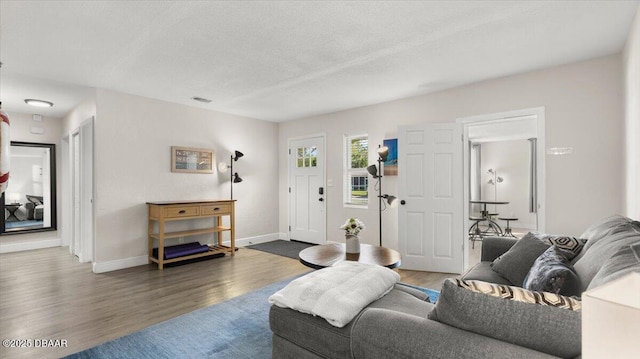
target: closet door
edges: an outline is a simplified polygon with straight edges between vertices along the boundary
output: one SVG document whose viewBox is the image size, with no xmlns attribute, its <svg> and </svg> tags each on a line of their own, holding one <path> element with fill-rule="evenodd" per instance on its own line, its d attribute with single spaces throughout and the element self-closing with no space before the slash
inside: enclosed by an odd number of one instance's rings
<svg viewBox="0 0 640 359">
<path fill-rule="evenodd" d="M 424 124 L 399 127 L 399 198 L 405 202 L 399 209 L 399 247 L 402 257 L 402 268 L 406 269 L 453 273 L 461 273 L 463 269 L 463 249 L 464 231 L 463 208 L 463 158 L 462 125 L 454 123 L 438 124 Z"/>
</svg>

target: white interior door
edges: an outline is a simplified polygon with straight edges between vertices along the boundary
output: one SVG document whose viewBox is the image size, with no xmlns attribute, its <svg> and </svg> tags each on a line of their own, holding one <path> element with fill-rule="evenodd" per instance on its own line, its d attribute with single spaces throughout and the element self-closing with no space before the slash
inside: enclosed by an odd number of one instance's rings
<svg viewBox="0 0 640 359">
<path fill-rule="evenodd" d="M 93 117 L 82 124 L 80 130 L 80 203 L 80 230 L 82 243 L 82 258 L 84 262 L 92 262 L 94 259 L 94 225 L 93 194 L 94 188 L 93 183 L 94 179 L 93 172 Z"/>
<path fill-rule="evenodd" d="M 94 223 L 93 200 L 94 181 L 93 170 L 93 117 L 81 124 L 80 128 L 71 134 L 70 157 L 72 215 L 71 216 L 71 237 L 70 249 L 71 253 L 77 256 L 80 262 L 92 262 L 94 259 Z"/>
<path fill-rule="evenodd" d="M 326 196 L 325 175 L 325 136 L 318 136 L 301 139 L 289 140 L 289 238 L 295 240 L 311 243 L 322 244 L 326 243 L 326 223 L 325 200 Z"/>
<path fill-rule="evenodd" d="M 462 125 L 454 123 L 444 124 L 424 124 L 400 127 L 398 139 L 399 163 L 399 198 L 406 202 L 399 210 L 399 247 L 402 257 L 402 268 L 407 269 L 451 273 L 461 273 L 463 269 L 464 222 L 463 217 L 463 160 Z"/>
<path fill-rule="evenodd" d="M 71 151 L 70 155 L 71 159 L 71 183 L 72 209 L 71 244 L 72 254 L 78 257 L 82 262 L 82 246 L 80 224 L 80 215 L 81 211 L 80 206 L 80 144 L 80 132 L 76 131 L 71 136 Z"/>
</svg>

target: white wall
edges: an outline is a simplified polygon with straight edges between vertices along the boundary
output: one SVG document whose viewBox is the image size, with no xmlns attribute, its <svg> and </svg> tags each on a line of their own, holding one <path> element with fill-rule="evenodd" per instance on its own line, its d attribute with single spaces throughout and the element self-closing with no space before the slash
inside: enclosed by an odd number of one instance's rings
<svg viewBox="0 0 640 359">
<path fill-rule="evenodd" d="M 327 189 L 327 234 L 329 240 L 340 240 L 337 229 L 349 215 L 357 215 L 369 226 L 362 236 L 364 243 L 377 244 L 377 206 L 373 205 L 367 210 L 344 209 L 341 203 L 342 167 L 342 137 L 344 133 L 368 132 L 372 149 L 384 139 L 397 137 L 397 126 L 425 122 L 453 122 L 457 118 L 543 106 L 546 110 L 546 142 L 548 147 L 574 147 L 574 155 L 546 157 L 546 199 L 547 218 L 546 231 L 554 233 L 579 234 L 595 220 L 623 211 L 623 162 L 622 158 L 623 94 L 621 58 L 618 54 L 601 58 L 487 81 L 436 93 L 345 111 L 302 119 L 280 124 L 279 144 L 280 176 L 280 229 L 283 233 L 287 227 L 287 157 L 286 144 L 288 138 L 321 132 L 327 132 L 327 178 L 333 180 L 334 186 Z M 397 210 L 392 210 L 384 214 L 385 230 L 385 245 L 397 248 Z M 397 195 L 397 183 L 395 177 L 385 177 L 384 192 Z M 373 149 L 370 154 L 371 164 L 375 158 Z"/>
<path fill-rule="evenodd" d="M 640 5 L 628 37 L 624 53 L 625 104 L 625 155 L 626 173 L 625 180 L 626 196 L 625 211 L 626 215 L 640 221 Z"/>
<path fill-rule="evenodd" d="M 27 156 L 16 156 L 12 151 L 11 160 L 11 167 L 10 171 L 11 177 L 7 191 L 7 194 L 18 193 L 20 194 L 20 203 L 24 204 L 27 200 L 25 196 L 28 195 L 42 196 L 43 194 L 42 181 L 35 182 L 33 179 L 33 166 L 37 166 L 42 169 L 43 163 L 43 157 Z"/>
<path fill-rule="evenodd" d="M 32 121 L 32 114 L 10 113 L 6 113 L 9 117 L 11 126 L 11 140 L 15 141 L 45 143 L 56 144 L 56 163 L 60 163 L 60 152 L 59 152 L 62 129 L 62 119 L 50 117 L 43 117 L 41 122 Z M 59 231 L 51 231 L 35 233 L 6 235 L 0 237 L 0 252 L 46 247 L 54 245 L 59 245 Z M 60 172 L 57 167 L 57 208 L 60 209 Z M 31 133 L 31 126 L 41 127 L 45 132 L 42 134 L 35 134 Z M 58 210 L 58 229 L 60 225 L 60 210 Z"/>
<path fill-rule="evenodd" d="M 94 91 L 91 95 L 81 102 L 74 107 L 65 117 L 63 121 L 63 125 L 62 132 L 63 136 L 68 136 L 70 132 L 77 130 L 84 121 L 96 115 L 96 96 Z"/>
<path fill-rule="evenodd" d="M 278 237 L 278 195 L 276 191 L 278 174 L 277 147 L 277 124 L 130 95 L 99 89 L 96 95 L 95 147 L 96 203 L 96 236 L 95 261 L 100 263 L 144 257 L 147 252 L 147 208 L 144 202 L 153 201 L 219 199 L 229 199 L 229 171 L 220 177 L 217 171 L 213 174 L 170 173 L 170 146 L 179 146 L 214 149 L 216 160 L 228 162 L 232 150 L 240 150 L 246 155 L 233 165 L 244 181 L 233 186 L 236 203 L 236 239 L 270 236 L 274 239 Z"/>
</svg>

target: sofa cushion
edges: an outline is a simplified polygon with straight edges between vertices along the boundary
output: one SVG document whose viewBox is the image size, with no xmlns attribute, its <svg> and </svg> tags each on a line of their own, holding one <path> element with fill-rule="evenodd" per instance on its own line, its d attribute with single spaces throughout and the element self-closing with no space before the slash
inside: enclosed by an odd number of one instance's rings
<svg viewBox="0 0 640 359">
<path fill-rule="evenodd" d="M 578 260 L 573 263 L 574 268 L 581 281 L 583 291 L 589 287 L 592 280 L 601 269 L 607 260 L 613 256 L 622 247 L 629 246 L 634 243 L 640 242 L 640 222 L 634 221 L 627 219 L 627 221 L 618 224 L 614 227 L 609 229 L 605 237 L 596 239 L 598 240 L 593 244 L 590 239 Z"/>
<path fill-rule="evenodd" d="M 523 283 L 523 288 L 527 290 L 556 293 L 568 296 L 579 295 L 581 287 L 577 275 L 565 256 L 566 251 L 561 251 L 557 246 L 553 245 L 544 252 L 534 263 Z"/>
<path fill-rule="evenodd" d="M 491 269 L 505 278 L 514 285 L 521 286 L 532 265 L 539 256 L 549 248 L 549 244 L 543 242 L 538 239 L 532 234 L 528 233 L 505 253 L 492 262 Z"/>
<path fill-rule="evenodd" d="M 640 272 L 640 241 L 628 246 L 622 246 L 614 255 L 607 259 L 602 267 L 595 276 L 589 285 L 588 289 L 595 288 L 631 272 Z"/>
<path fill-rule="evenodd" d="M 581 257 L 589 248 L 597 243 L 602 239 L 607 236 L 608 233 L 619 225 L 626 224 L 633 221 L 630 219 L 620 215 L 616 215 L 599 220 L 593 224 L 582 233 L 579 237 L 587 240 L 582 252 L 574 259 L 574 263 L 581 258 Z"/>
<path fill-rule="evenodd" d="M 491 266 L 492 262 L 480 262 L 470 269 L 460 277 L 464 280 L 475 280 L 493 283 L 499 284 L 514 285 L 508 280 L 496 272 L 492 270 Z"/>
<path fill-rule="evenodd" d="M 352 351 L 353 359 L 392 359 L 409 358 L 442 359 L 446 358 L 465 359 L 558 359 L 558 357 L 510 343 L 461 329 L 429 319 L 396 312 L 391 310 L 379 309 L 365 309 L 354 324 L 351 335 Z M 282 358 L 298 359 L 308 357 L 286 356 Z"/>
<path fill-rule="evenodd" d="M 440 297 L 433 310 L 429 313 L 428 318 L 462 329 L 560 357 L 575 357 L 581 353 L 581 303 L 577 300 L 552 293 L 532 292 L 513 286 L 498 285 L 484 282 L 447 279 L 443 284 Z"/>
<path fill-rule="evenodd" d="M 322 357 L 333 358 L 351 358 L 350 340 L 352 325 L 358 319 L 352 321 L 343 328 L 334 327 L 322 318 L 303 313 L 290 309 L 272 305 L 269 313 L 270 326 L 273 333 L 286 340 Z M 426 301 L 428 297 L 423 293 L 411 288 L 396 285 L 389 293 L 369 305 L 370 308 L 382 308 L 417 316 L 424 318 L 433 309 L 433 304 Z"/>
<path fill-rule="evenodd" d="M 401 277 L 398 273 L 388 268 L 382 266 L 352 261 L 343 261 L 332 266 L 315 271 L 294 280 L 268 298 L 269 303 L 282 307 L 291 308 L 306 313 L 325 318 L 331 324 L 338 327 L 343 327 L 348 323 L 369 304 L 390 292 Z"/>
</svg>

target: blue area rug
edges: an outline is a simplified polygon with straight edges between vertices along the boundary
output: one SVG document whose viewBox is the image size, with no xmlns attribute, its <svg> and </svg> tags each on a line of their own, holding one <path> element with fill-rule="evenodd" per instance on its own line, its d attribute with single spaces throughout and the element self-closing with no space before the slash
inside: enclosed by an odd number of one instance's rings
<svg viewBox="0 0 640 359">
<path fill-rule="evenodd" d="M 439 296 L 440 292 L 436 290 L 426 288 L 413 285 L 405 283 L 399 283 L 399 284 L 419 290 L 425 293 L 429 296 L 430 302 L 435 304 Z"/>
<path fill-rule="evenodd" d="M 199 358 L 271 358 L 272 346 L 268 315 L 270 306 L 268 297 L 288 284 L 297 276 L 270 285 L 230 300 L 191 312 L 97 346 L 68 356 L 67 359 L 104 358 L 116 359 Z M 438 291 L 401 283 L 402 284 L 422 291 L 428 294 L 433 304 L 437 299 Z"/>
<path fill-rule="evenodd" d="M 212 306 L 200 309 L 155 325 L 142 330 L 69 356 L 66 358 L 109 358 L 117 359 L 134 358 L 139 359 L 150 358 L 271 358 L 272 346 L 268 315 L 270 306 L 268 297 L 288 284 L 294 277 Z"/>
</svg>

